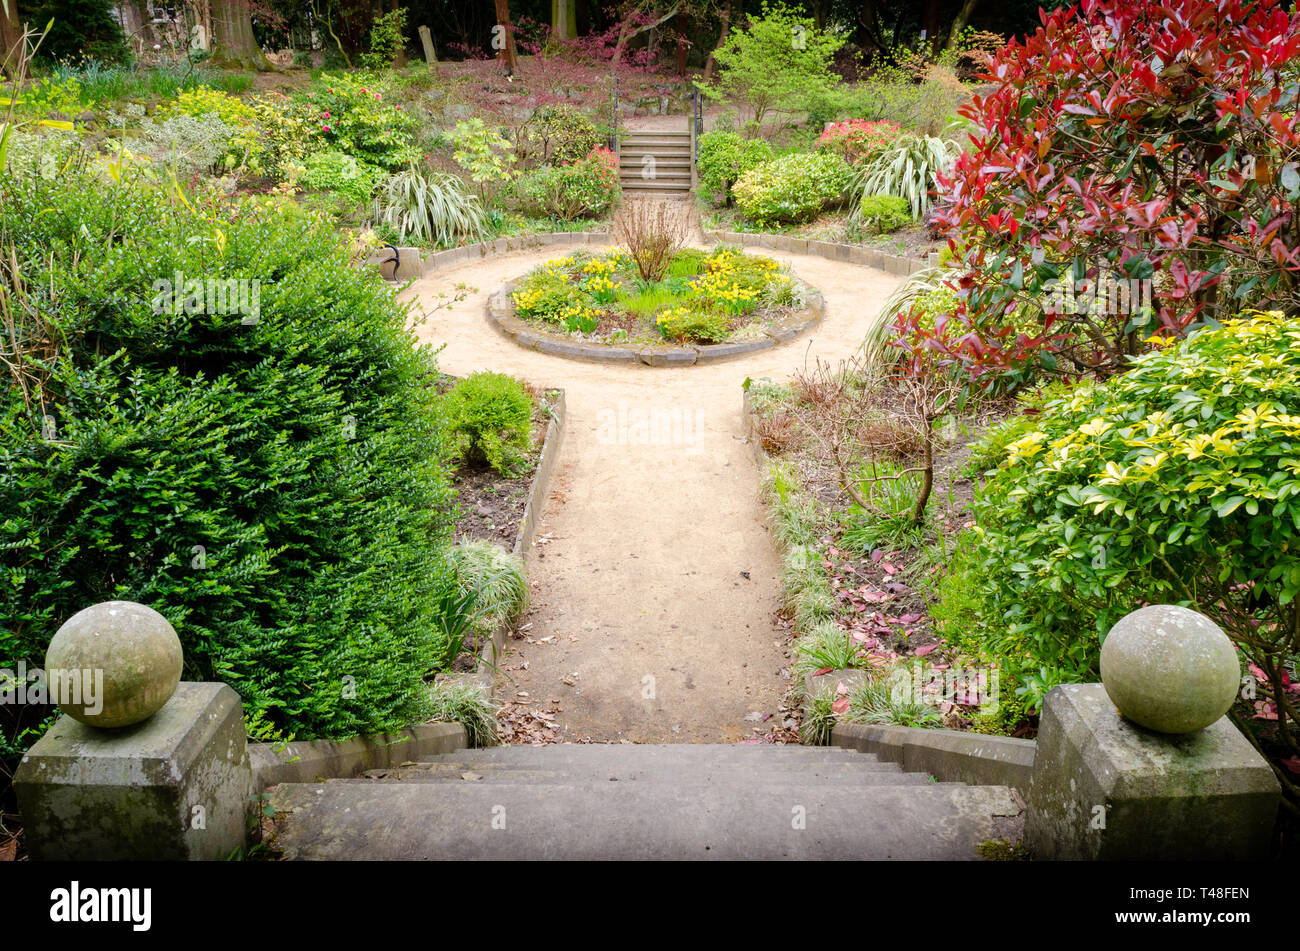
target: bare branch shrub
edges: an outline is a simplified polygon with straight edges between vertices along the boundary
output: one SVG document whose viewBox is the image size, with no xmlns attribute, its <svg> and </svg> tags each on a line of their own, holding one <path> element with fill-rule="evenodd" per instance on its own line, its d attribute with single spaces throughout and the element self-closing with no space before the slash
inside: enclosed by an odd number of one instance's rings
<svg viewBox="0 0 1300 951">
<path fill-rule="evenodd" d="M 892 368 L 875 365 L 862 353 L 833 365 L 821 360 L 796 372 L 791 385 L 797 399 L 790 411 L 800 433 L 808 433 L 817 446 L 818 456 L 830 467 L 840 488 L 857 506 L 869 511 L 875 508 L 860 489 L 864 471 L 867 479 L 894 481 L 916 473 L 922 477 L 910 520 L 915 524 L 922 524 L 933 485 L 934 421 L 953 407 L 962 389 L 957 382 L 939 374 L 907 375 Z M 869 465 L 887 456 L 916 460 L 909 468 Z"/>
<path fill-rule="evenodd" d="M 643 198 L 628 200 L 617 214 L 612 224 L 611 233 L 615 240 L 626 246 L 637 267 L 642 280 L 650 283 L 661 281 L 667 272 L 670 260 L 684 245 L 686 237 L 685 223 L 677 203 L 660 200 Z"/>
</svg>

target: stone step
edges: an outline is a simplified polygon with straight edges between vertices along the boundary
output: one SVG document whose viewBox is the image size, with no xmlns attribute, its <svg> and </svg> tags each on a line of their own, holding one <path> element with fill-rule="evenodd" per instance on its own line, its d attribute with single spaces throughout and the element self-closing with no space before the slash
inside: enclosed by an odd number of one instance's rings
<svg viewBox="0 0 1300 951">
<path fill-rule="evenodd" d="M 657 147 L 642 147 L 624 148 L 620 153 L 620 159 L 628 162 L 639 159 L 644 156 L 653 156 L 660 159 L 679 161 L 689 163 L 692 158 L 692 154 L 688 146 L 683 148 Z"/>
<path fill-rule="evenodd" d="M 654 142 L 678 143 L 684 141 L 689 143 L 691 136 L 690 129 L 684 130 L 654 130 L 628 131 L 623 134 L 620 144 Z"/>
<path fill-rule="evenodd" d="M 648 193 L 667 192 L 689 192 L 691 187 L 689 181 L 683 182 L 674 181 L 670 182 L 647 182 L 639 180 L 634 181 L 628 180 L 623 185 L 623 192 L 644 192 Z"/>
<path fill-rule="evenodd" d="M 628 171 L 620 174 L 620 181 L 626 183 L 644 182 L 648 183 L 663 182 L 679 184 L 685 182 L 688 186 L 691 178 L 689 171 L 666 171 L 661 168 L 656 170 L 652 177 L 643 175 L 640 170 Z"/>
<path fill-rule="evenodd" d="M 772 744 L 554 744 L 543 746 L 522 745 L 458 750 L 451 753 L 421 758 L 426 763 L 448 762 L 465 763 L 503 762 L 548 767 L 557 762 L 588 763 L 627 768 L 647 768 L 666 763 L 702 763 L 715 766 L 734 765 L 765 766 L 838 762 L 862 763 L 879 762 L 873 755 L 846 748 Z"/>
<path fill-rule="evenodd" d="M 880 787 L 934 785 L 924 773 L 867 772 L 850 774 L 809 771 L 806 775 L 777 771 L 765 771 L 742 775 L 720 773 L 695 775 L 659 771 L 618 776 L 576 774 L 568 770 L 470 770 L 440 773 L 409 769 L 385 771 L 381 774 L 327 780 L 331 783 L 443 784 L 458 785 L 467 783 L 557 785 L 579 782 L 597 784 L 601 782 L 724 788 L 739 790 L 755 785 L 774 786 L 795 783 L 803 787 L 844 786 L 862 789 Z"/>
<path fill-rule="evenodd" d="M 1017 809 L 1006 787 L 926 784 L 859 788 L 802 784 L 793 779 L 785 784 L 729 786 L 620 783 L 510 784 L 375 783 L 280 784 L 269 800 L 282 826 L 274 844 L 288 860 L 449 860 L 464 859 L 539 860 L 809 859 L 826 860 L 974 860 L 978 844 L 994 837 L 993 816 L 1015 816 Z"/>
<path fill-rule="evenodd" d="M 371 770 L 359 777 L 330 780 L 341 782 L 506 782 L 552 784 L 571 782 L 632 782 L 737 786 L 794 782 L 805 784 L 843 784 L 864 787 L 878 785 L 918 785 L 928 783 L 931 777 L 923 773 L 905 773 L 887 764 L 865 764 L 849 768 L 840 763 L 781 768 L 739 767 L 714 768 L 702 766 L 679 767 L 674 765 L 650 768 L 606 768 L 558 763 L 549 768 L 504 766 L 496 764 L 463 765 L 439 764 Z"/>
<path fill-rule="evenodd" d="M 623 157 L 625 167 L 638 164 L 643 156 L 651 156 L 655 158 L 656 164 L 665 164 L 674 167 L 685 167 L 689 168 L 692 163 L 689 152 L 677 153 L 649 152 L 636 152 L 632 153 L 625 153 Z"/>
<path fill-rule="evenodd" d="M 649 153 L 639 153 L 635 155 L 625 155 L 620 157 L 620 170 L 637 169 L 651 165 L 662 168 L 672 168 L 689 170 L 692 164 L 688 155 L 669 155 Z"/>
<path fill-rule="evenodd" d="M 641 777 L 652 778 L 668 775 L 711 776 L 751 775 L 758 772 L 786 775 L 832 774 L 860 776 L 866 774 L 901 773 L 900 765 L 863 756 L 860 761 L 823 760 L 795 761 L 783 759 L 749 763 L 735 761 L 707 762 L 663 759 L 646 762 L 610 760 L 603 761 L 571 757 L 559 753 L 544 759 L 512 760 L 475 760 L 468 758 L 450 758 L 433 762 L 415 762 L 369 771 L 374 772 L 406 770 L 438 774 L 459 774 L 464 771 L 505 773 L 535 770 L 565 770 L 591 778 L 626 777 L 632 779 Z"/>
</svg>

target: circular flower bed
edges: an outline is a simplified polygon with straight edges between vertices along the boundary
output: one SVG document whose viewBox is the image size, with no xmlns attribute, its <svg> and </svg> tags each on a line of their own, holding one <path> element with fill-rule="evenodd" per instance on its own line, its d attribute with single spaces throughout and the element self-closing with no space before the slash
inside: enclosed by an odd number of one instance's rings
<svg viewBox="0 0 1300 951">
<path fill-rule="evenodd" d="M 613 247 L 596 252 L 581 250 L 548 262 L 530 272 L 515 285 L 510 296 L 516 317 L 541 329 L 591 342 L 617 345 L 704 344 L 768 339 L 796 313 L 806 309 L 813 291 L 772 258 L 721 246 L 713 250 L 681 249 L 669 259 L 660 281 L 643 281 L 629 253 Z"/>
</svg>

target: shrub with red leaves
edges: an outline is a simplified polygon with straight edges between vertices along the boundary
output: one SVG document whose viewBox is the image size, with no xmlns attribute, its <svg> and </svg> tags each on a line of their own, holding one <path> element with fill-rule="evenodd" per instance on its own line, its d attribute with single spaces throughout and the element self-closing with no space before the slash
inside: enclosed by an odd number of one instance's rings
<svg viewBox="0 0 1300 951">
<path fill-rule="evenodd" d="M 1084 0 L 1076 7 L 1040 14 L 1042 26 L 1021 44 L 1013 41 L 992 58 L 987 76 L 998 88 L 969 102 L 961 112 L 977 126 L 968 149 L 941 183 L 940 223 L 963 262 L 953 282 L 963 297 L 954 315 L 927 326 L 904 315 L 899 324 L 904 337 L 981 381 L 1033 367 L 1104 376 L 1120 371 L 1154 334 L 1179 337 L 1196 325 L 1231 315 L 1248 306 L 1300 313 L 1300 226 L 1295 213 L 1300 190 L 1296 112 L 1300 83 L 1300 15 L 1287 12 L 1277 0 Z M 1146 281 L 1150 307 L 1052 306 L 1053 290 L 1113 279 L 1126 284 Z"/>
</svg>

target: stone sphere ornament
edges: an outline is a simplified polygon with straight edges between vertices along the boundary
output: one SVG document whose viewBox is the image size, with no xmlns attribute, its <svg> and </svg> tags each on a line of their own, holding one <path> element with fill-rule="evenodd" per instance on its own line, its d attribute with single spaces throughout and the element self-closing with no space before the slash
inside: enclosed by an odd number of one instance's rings
<svg viewBox="0 0 1300 951">
<path fill-rule="evenodd" d="M 67 620 L 54 635 L 47 651 L 45 665 L 51 700 L 57 702 L 64 713 L 89 726 L 116 728 L 134 725 L 150 717 L 165 705 L 177 689 L 182 669 L 182 651 L 179 639 L 167 619 L 149 607 L 129 601 L 110 601 L 87 607 Z"/>
<path fill-rule="evenodd" d="M 1169 734 L 1191 733 L 1212 725 L 1228 711 L 1237 696 L 1241 673 L 1235 649 L 1226 634 L 1206 616 L 1181 606 L 1153 605 L 1136 610 L 1118 621 L 1108 634 L 1101 649 L 1100 666 L 1104 688 L 1122 716 L 1152 731 Z"/>
</svg>

